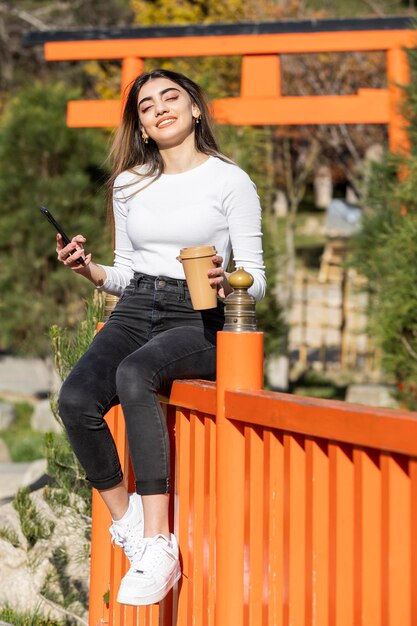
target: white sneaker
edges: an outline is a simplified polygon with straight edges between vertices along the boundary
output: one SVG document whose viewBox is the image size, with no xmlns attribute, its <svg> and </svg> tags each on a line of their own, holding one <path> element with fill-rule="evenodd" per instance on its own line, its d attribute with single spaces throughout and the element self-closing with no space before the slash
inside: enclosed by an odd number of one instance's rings
<svg viewBox="0 0 417 626">
<path fill-rule="evenodd" d="M 122 580 L 118 594 L 117 601 L 122 604 L 127 604 L 137 606 L 148 605 L 161 601 L 181 576 L 178 545 L 175 536 L 171 533 L 171 542 L 163 535 L 143 539 L 141 552 L 134 558 L 131 568 Z"/>
<path fill-rule="evenodd" d="M 135 558 L 140 552 L 143 539 L 144 527 L 144 520 L 142 499 L 139 494 L 133 493 L 129 495 L 129 504 L 132 508 L 126 521 L 113 523 L 109 530 L 112 537 L 112 542 L 122 547 L 131 564 Z"/>
</svg>

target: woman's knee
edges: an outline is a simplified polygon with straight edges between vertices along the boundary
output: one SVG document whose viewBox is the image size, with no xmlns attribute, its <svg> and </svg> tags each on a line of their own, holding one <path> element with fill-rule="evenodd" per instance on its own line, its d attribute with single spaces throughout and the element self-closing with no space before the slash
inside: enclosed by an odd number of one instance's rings
<svg viewBox="0 0 417 626">
<path fill-rule="evenodd" d="M 135 358 L 132 354 L 121 362 L 116 373 L 116 386 L 118 395 L 121 400 L 127 401 L 131 398 L 136 400 L 143 392 L 154 392 L 153 387 L 154 367 L 145 358 L 141 359 Z"/>
<path fill-rule="evenodd" d="M 100 410 L 92 389 L 78 384 L 72 380 L 70 376 L 63 384 L 60 391 L 58 399 L 58 412 L 63 422 L 66 427 L 76 424 L 84 420 L 85 416 L 87 415 L 93 418 L 97 418 L 101 417 Z"/>
</svg>

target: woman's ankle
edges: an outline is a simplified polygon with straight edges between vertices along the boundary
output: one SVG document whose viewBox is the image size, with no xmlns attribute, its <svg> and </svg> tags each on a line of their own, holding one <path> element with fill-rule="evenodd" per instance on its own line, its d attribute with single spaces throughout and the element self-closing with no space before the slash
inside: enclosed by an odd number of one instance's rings
<svg viewBox="0 0 417 626">
<path fill-rule="evenodd" d="M 169 494 L 157 494 L 153 495 L 142 496 L 142 500 L 144 511 L 144 537 L 153 537 L 159 534 L 165 535 L 168 539 L 170 538 L 169 521 L 168 511 L 169 501 Z"/>
<path fill-rule="evenodd" d="M 122 483 L 111 489 L 100 491 L 100 494 L 110 512 L 113 521 L 118 521 L 127 513 L 129 506 L 129 498 L 127 490 L 123 482 Z"/>
</svg>

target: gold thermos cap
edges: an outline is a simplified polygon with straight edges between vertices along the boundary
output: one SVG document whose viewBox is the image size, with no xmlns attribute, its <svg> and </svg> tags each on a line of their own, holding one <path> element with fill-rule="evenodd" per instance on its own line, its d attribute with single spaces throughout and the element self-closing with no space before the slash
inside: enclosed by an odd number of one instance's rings
<svg viewBox="0 0 417 626">
<path fill-rule="evenodd" d="M 108 321 L 109 318 L 119 299 L 119 296 L 114 295 L 106 293 L 105 299 L 104 310 L 104 322 Z"/>
<path fill-rule="evenodd" d="M 252 286 L 254 281 L 253 276 L 245 271 L 243 267 L 238 267 L 238 269 L 230 275 L 228 280 L 234 291 L 225 299 L 225 322 L 223 330 L 227 332 L 253 332 L 257 330 L 255 307 L 256 303 L 255 298 L 246 291 Z"/>
</svg>

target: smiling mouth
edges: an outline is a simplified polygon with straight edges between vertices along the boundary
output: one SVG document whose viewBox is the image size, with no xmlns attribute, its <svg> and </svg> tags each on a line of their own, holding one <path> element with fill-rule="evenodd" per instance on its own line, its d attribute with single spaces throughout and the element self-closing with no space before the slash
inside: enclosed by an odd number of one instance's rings
<svg viewBox="0 0 417 626">
<path fill-rule="evenodd" d="M 176 121 L 175 118 L 168 118 L 158 123 L 157 126 L 159 128 L 167 126 Z"/>
</svg>

